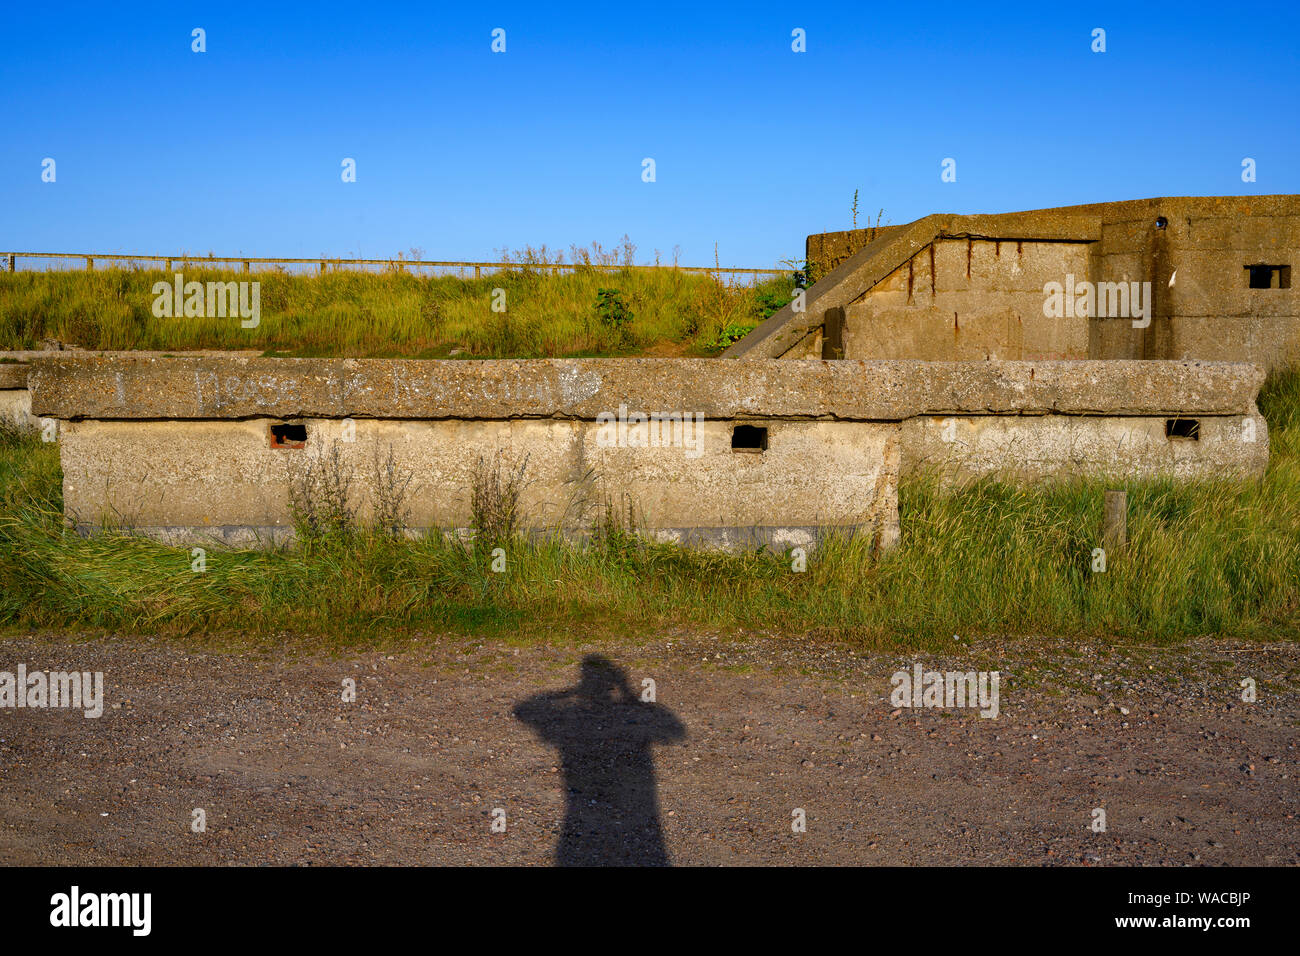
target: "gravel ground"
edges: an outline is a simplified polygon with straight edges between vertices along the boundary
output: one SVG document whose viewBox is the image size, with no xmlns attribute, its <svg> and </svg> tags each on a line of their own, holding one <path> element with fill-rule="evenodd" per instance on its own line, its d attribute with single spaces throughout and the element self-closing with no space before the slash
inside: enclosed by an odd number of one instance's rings
<svg viewBox="0 0 1300 956">
<path fill-rule="evenodd" d="M 136 637 L 26 634 L 0 638 L 0 669 L 103 671 L 105 704 L 98 720 L 63 710 L 0 709 L 0 864 L 548 864 L 555 863 L 794 864 L 1297 865 L 1300 861 L 1297 726 L 1300 722 L 1300 643 L 1258 645 L 1206 640 L 1165 649 L 1039 640 L 961 645 L 940 656 L 857 651 L 825 642 L 683 632 L 635 645 L 613 640 L 543 645 L 427 638 L 402 651 L 347 655 L 205 651 Z M 890 676 L 917 663 L 936 670 L 999 670 L 999 716 L 988 720 L 971 709 L 894 707 Z M 1243 703 L 1240 682 L 1254 679 L 1259 699 Z M 1091 830 L 1095 807 L 1106 811 L 1105 832 Z M 654 681 L 655 705 L 640 701 L 647 677 Z M 346 678 L 356 681 L 356 702 L 342 701 Z M 205 811 L 206 832 L 193 832 L 194 809 Z"/>
</svg>

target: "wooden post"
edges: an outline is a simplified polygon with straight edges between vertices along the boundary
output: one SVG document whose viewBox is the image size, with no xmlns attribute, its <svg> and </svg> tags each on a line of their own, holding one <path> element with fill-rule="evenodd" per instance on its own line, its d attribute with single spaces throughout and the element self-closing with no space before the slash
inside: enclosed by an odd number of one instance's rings
<svg viewBox="0 0 1300 956">
<path fill-rule="evenodd" d="M 86 257 L 86 269 L 89 271 L 93 271 L 94 267 L 94 259 L 91 257 Z"/>
<path fill-rule="evenodd" d="M 834 307 L 827 310 L 824 316 L 823 323 L 822 360 L 836 360 L 844 358 L 844 342 L 845 310 L 841 307 Z"/>
<path fill-rule="evenodd" d="M 13 253 L 8 256 L 8 270 L 11 274 L 16 271 L 16 257 Z"/>
<path fill-rule="evenodd" d="M 250 263 L 247 259 L 242 262 L 243 272 L 248 273 L 250 270 Z"/>
<path fill-rule="evenodd" d="M 1104 513 L 1102 539 L 1104 548 L 1108 556 L 1122 552 L 1127 542 L 1126 520 L 1127 516 L 1127 496 L 1125 491 L 1106 491 L 1104 497 Z"/>
<path fill-rule="evenodd" d="M 321 260 L 320 265 L 320 274 L 324 274 L 326 270 L 326 264 L 325 260 Z"/>
</svg>

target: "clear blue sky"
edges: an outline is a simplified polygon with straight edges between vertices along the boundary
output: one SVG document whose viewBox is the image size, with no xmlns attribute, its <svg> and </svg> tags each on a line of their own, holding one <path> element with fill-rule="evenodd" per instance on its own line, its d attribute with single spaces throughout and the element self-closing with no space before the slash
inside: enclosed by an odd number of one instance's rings
<svg viewBox="0 0 1300 956">
<path fill-rule="evenodd" d="M 683 265 L 721 264 L 762 267 L 802 254 L 805 233 L 849 227 L 852 192 L 860 190 L 860 224 L 883 207 L 886 222 L 902 223 L 932 212 L 988 212 L 1149 196 L 1300 192 L 1300 4 L 866 4 L 676 4 L 650 3 L 313 3 L 294 10 L 275 4 L 6 4 L 0 24 L 0 248 L 17 250 L 387 257 L 414 246 L 433 259 L 490 259 L 504 246 L 614 243 L 627 232 L 643 262 L 680 244 Z M 357 160 L 357 183 L 340 181 L 342 158 Z M 1257 160 L 1257 183 L 1241 182 L 1242 158 Z M 206 29 L 207 53 L 190 52 L 194 27 Z M 507 53 L 492 54 L 490 32 L 505 28 Z M 791 52 L 791 30 L 806 30 L 807 53 Z M 955 158 L 957 182 L 940 182 L 940 163 Z M 1091 52 L 1091 31 L 1106 29 L 1106 53 Z M 657 182 L 641 182 L 644 157 L 655 158 Z M 40 181 L 45 157 L 56 159 L 56 183 Z"/>
</svg>

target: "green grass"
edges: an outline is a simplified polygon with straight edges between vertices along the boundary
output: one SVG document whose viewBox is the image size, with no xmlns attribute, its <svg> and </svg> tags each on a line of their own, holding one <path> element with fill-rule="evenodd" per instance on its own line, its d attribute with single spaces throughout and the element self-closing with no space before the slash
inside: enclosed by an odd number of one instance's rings
<svg viewBox="0 0 1300 956">
<path fill-rule="evenodd" d="M 0 350 L 35 349 L 41 340 L 55 340 L 88 349 L 254 349 L 278 355 L 436 358 L 460 348 L 465 357 L 523 358 L 631 354 L 650 350 L 666 354 L 709 355 L 790 300 L 793 278 L 777 278 L 754 287 L 717 281 L 712 276 L 669 269 L 629 268 L 603 272 L 585 268 L 557 276 L 529 266 L 547 258 L 530 250 L 508 271 L 473 279 L 416 276 L 405 272 L 336 271 L 323 274 L 247 273 L 187 266 L 183 271 L 186 281 L 260 281 L 260 326 L 244 330 L 238 318 L 158 318 L 152 314 L 154 282 L 172 282 L 172 274 L 157 270 L 39 271 L 0 273 Z M 615 290 L 633 318 L 617 330 L 599 320 L 600 289 Z M 492 312 L 493 289 L 505 289 L 505 312 Z"/>
<path fill-rule="evenodd" d="M 586 549 L 554 541 L 510 546 L 507 573 L 492 573 L 488 556 L 436 538 L 401 543 L 373 534 L 272 551 L 209 549 L 206 573 L 191 573 L 189 551 L 110 532 L 86 540 L 62 528 L 57 449 L 26 436 L 0 435 L 0 625 L 181 633 L 305 634 L 335 646 L 348 646 L 414 630 L 528 636 L 552 632 L 648 635 L 672 627 L 763 630 L 794 636 L 826 636 L 870 646 L 943 647 L 951 636 L 1059 634 L 1165 643 L 1208 633 L 1252 639 L 1293 638 L 1300 623 L 1300 373 L 1272 376 L 1259 400 L 1271 429 L 1272 457 L 1266 476 L 1260 481 L 1129 481 L 1129 548 L 1102 575 L 1090 571 L 1090 552 L 1097 544 L 1105 485 L 1088 481 L 1021 488 L 985 481 L 951 494 L 924 478 L 905 481 L 901 491 L 902 545 L 878 560 L 861 541 L 833 541 L 811 557 L 806 573 L 793 573 L 785 554 L 720 554 L 641 544 L 617 534 Z"/>
</svg>

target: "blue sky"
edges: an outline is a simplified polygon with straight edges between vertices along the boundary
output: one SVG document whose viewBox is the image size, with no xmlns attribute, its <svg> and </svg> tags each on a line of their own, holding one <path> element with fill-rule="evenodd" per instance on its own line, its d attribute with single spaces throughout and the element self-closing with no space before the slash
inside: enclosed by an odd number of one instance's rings
<svg viewBox="0 0 1300 956">
<path fill-rule="evenodd" d="M 853 192 L 859 190 L 859 225 L 883 208 L 885 221 L 900 224 L 931 212 L 989 212 L 1149 196 L 1300 192 L 1300 5 L 1148 4 L 687 4 L 657 3 L 472 4 L 320 3 L 302 5 L 224 3 L 9 5 L 0 32 L 0 249 L 43 251 L 388 257 L 417 246 L 430 259 L 493 259 L 498 249 L 633 239 L 641 262 L 680 246 L 683 265 L 713 264 L 715 241 L 722 265 L 766 267 L 801 254 L 806 233 L 849 227 Z M 1257 182 L 1241 182 L 1242 158 L 1257 160 Z M 491 53 L 491 30 L 506 29 L 506 53 Z M 955 158 L 957 182 L 940 182 L 941 161 Z M 190 51 L 194 27 L 206 30 L 207 53 Z M 340 181 L 344 157 L 356 159 L 357 182 Z M 1091 52 L 1092 30 L 1106 29 L 1106 53 Z M 794 28 L 806 30 L 807 53 L 790 50 Z M 56 161 L 56 182 L 40 181 L 45 157 Z M 640 178 L 645 157 L 656 162 L 656 182 Z"/>
</svg>

